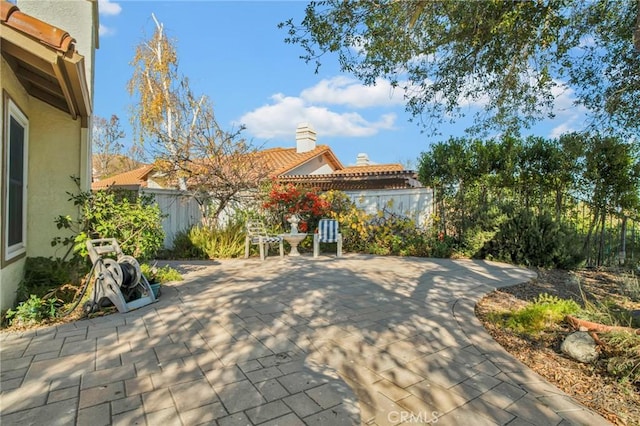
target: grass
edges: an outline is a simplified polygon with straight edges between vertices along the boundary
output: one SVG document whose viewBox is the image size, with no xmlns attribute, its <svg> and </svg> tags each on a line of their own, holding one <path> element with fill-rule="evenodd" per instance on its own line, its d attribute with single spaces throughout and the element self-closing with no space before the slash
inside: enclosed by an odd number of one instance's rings
<svg viewBox="0 0 640 426">
<path fill-rule="evenodd" d="M 580 310 L 580 306 L 575 301 L 563 299 L 544 293 L 537 297 L 534 301 L 523 308 L 512 312 L 502 313 L 502 325 L 516 332 L 531 335 L 537 334 L 562 322 L 567 314 L 574 314 Z"/>
<path fill-rule="evenodd" d="M 640 384 L 640 335 L 627 332 L 617 331 L 618 332 L 603 333 L 600 337 L 605 345 L 607 360 L 607 371 L 612 375 L 624 381 Z"/>
</svg>

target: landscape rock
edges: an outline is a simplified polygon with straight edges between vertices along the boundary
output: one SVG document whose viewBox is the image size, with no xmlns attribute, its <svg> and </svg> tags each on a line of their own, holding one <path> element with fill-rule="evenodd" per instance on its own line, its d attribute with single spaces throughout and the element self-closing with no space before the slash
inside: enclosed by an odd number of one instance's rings
<svg viewBox="0 0 640 426">
<path fill-rule="evenodd" d="M 568 335 L 561 345 L 561 351 L 568 356 L 580 362 L 586 363 L 590 363 L 598 359 L 597 343 L 589 333 L 584 331 L 578 331 Z"/>
</svg>

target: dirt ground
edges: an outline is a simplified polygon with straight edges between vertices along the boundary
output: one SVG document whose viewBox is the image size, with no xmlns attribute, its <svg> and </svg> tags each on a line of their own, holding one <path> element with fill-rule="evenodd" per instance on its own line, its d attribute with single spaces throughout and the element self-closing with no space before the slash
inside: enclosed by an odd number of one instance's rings
<svg viewBox="0 0 640 426">
<path fill-rule="evenodd" d="M 522 307 L 541 293 L 546 293 L 575 301 L 584 306 L 584 300 L 615 300 L 618 304 L 631 311 L 640 309 L 640 303 L 635 303 L 625 296 L 620 274 L 613 271 L 584 270 L 572 272 L 553 270 L 539 272 L 539 278 L 533 282 L 494 291 L 483 298 L 476 307 L 476 314 L 490 334 L 510 353 L 565 392 L 603 416 L 615 425 L 640 425 L 640 386 L 622 382 L 608 374 L 603 363 L 585 364 L 573 360 L 563 355 L 559 348 L 564 337 L 573 330 L 567 325 L 563 325 L 536 338 L 527 338 L 497 326 L 486 319 L 491 312 L 504 312 Z"/>
</svg>

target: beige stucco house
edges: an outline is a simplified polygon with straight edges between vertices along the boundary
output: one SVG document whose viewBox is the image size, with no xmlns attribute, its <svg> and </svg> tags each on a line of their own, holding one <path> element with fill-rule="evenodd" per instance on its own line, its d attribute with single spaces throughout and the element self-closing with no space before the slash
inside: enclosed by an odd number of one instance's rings
<svg viewBox="0 0 640 426">
<path fill-rule="evenodd" d="M 94 51 L 98 46 L 98 1 L 82 0 L 65 1 L 23 0 L 14 4 L 0 0 L 0 124 L 2 135 L 0 186 L 0 309 L 6 309 L 14 303 L 16 289 L 23 276 L 26 257 L 58 255 L 50 243 L 53 237 L 61 235 L 53 220 L 59 215 L 77 216 L 77 211 L 69 201 L 67 192 L 77 192 L 77 188 L 69 176 L 78 176 L 82 190 L 91 189 L 91 149 L 90 136 L 93 90 Z"/>
</svg>

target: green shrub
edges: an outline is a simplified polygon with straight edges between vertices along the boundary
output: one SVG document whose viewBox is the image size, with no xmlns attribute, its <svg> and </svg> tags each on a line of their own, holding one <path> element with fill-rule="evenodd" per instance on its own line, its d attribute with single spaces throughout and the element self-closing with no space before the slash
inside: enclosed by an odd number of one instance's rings
<svg viewBox="0 0 640 426">
<path fill-rule="evenodd" d="M 186 230 L 180 231 L 174 236 L 173 245 L 172 249 L 166 254 L 166 257 L 177 259 L 207 259 L 207 254 L 202 249 L 201 247 L 197 247 L 192 240 L 190 235 L 191 233 L 191 228 Z"/>
<path fill-rule="evenodd" d="M 343 247 L 344 251 L 384 255 L 415 256 L 429 256 L 432 252 L 433 241 L 426 232 L 416 226 L 413 220 L 405 216 L 389 212 L 385 208 L 374 215 L 368 214 L 356 207 L 355 203 L 344 193 L 340 191 L 329 191 L 321 195 L 330 203 L 330 216 L 338 220 L 343 238 Z"/>
<path fill-rule="evenodd" d="M 483 230 L 479 225 L 466 230 L 466 232 L 461 237 L 460 243 L 456 244 L 456 248 L 463 256 L 472 258 L 477 256 L 484 246 L 494 238 L 496 231 L 494 230 L 489 231 Z"/>
<path fill-rule="evenodd" d="M 25 262 L 24 277 L 19 285 L 16 296 L 17 302 L 22 302 L 27 300 L 31 294 L 41 298 L 60 289 L 64 284 L 78 285 L 83 277 L 88 273 L 88 268 L 84 262 L 79 262 L 74 260 L 66 261 L 59 258 L 35 257 L 28 257 Z M 56 296 L 70 302 L 75 292 L 68 295 L 64 292 L 57 292 Z"/>
<path fill-rule="evenodd" d="M 447 258 L 451 257 L 454 252 L 454 247 L 456 246 L 456 242 L 454 238 L 450 236 L 444 235 L 441 231 L 440 233 L 431 236 L 429 240 L 430 250 L 429 256 L 437 258 Z"/>
<path fill-rule="evenodd" d="M 427 234 L 418 228 L 412 219 L 396 214 L 382 211 L 373 219 L 367 224 L 369 235 L 367 243 L 367 251 L 372 254 L 409 256 L 427 256 L 429 252 L 428 238 Z"/>
<path fill-rule="evenodd" d="M 67 245 L 72 244 L 75 252 L 82 257 L 87 257 L 86 241 L 90 239 L 103 238 L 116 238 L 124 253 L 131 255 L 140 260 L 153 258 L 163 245 L 164 239 L 164 232 L 162 226 L 163 216 L 152 195 L 140 195 L 131 191 L 109 189 L 92 192 L 82 192 L 75 195 L 70 193 L 72 202 L 80 208 L 80 218 L 75 220 L 68 216 L 57 216 L 56 221 L 58 229 L 68 229 L 73 232 L 74 236 L 63 238 L 57 237 L 52 241 L 52 245 L 59 244 Z"/>
<path fill-rule="evenodd" d="M 163 283 L 175 281 L 181 281 L 182 277 L 180 273 L 176 270 L 167 265 L 163 267 L 159 267 L 146 263 L 140 265 L 142 274 L 145 276 L 150 283 Z"/>
<path fill-rule="evenodd" d="M 236 218 L 219 227 L 195 226 L 183 234 L 179 234 L 174 241 L 174 245 L 171 256 L 175 258 L 196 258 L 200 259 L 205 258 L 211 259 L 220 258 L 230 258 L 239 257 L 244 254 L 245 234 L 245 225 L 243 220 Z"/>
<path fill-rule="evenodd" d="M 35 295 L 31 295 L 27 300 L 19 304 L 14 310 L 12 309 L 7 310 L 5 317 L 9 325 L 13 325 L 16 324 L 26 326 L 39 323 L 47 319 L 55 317 L 58 308 L 61 304 L 61 302 L 54 298 L 42 299 Z"/>
<path fill-rule="evenodd" d="M 525 307 L 510 314 L 506 319 L 505 326 L 519 333 L 531 334 L 535 334 L 563 321 L 566 315 L 573 314 L 580 311 L 580 307 L 575 301 L 563 299 L 545 293 L 540 295 L 531 303 Z"/>
<path fill-rule="evenodd" d="M 582 250 L 579 244 L 576 232 L 567 225 L 562 225 L 554 221 L 550 213 L 535 214 L 528 210 L 521 210 L 512 217 L 501 224 L 493 239 L 487 243 L 481 252 L 480 256 L 532 267 L 537 267 L 571 269 L 577 267 L 584 259 L 581 254 Z"/>
</svg>

